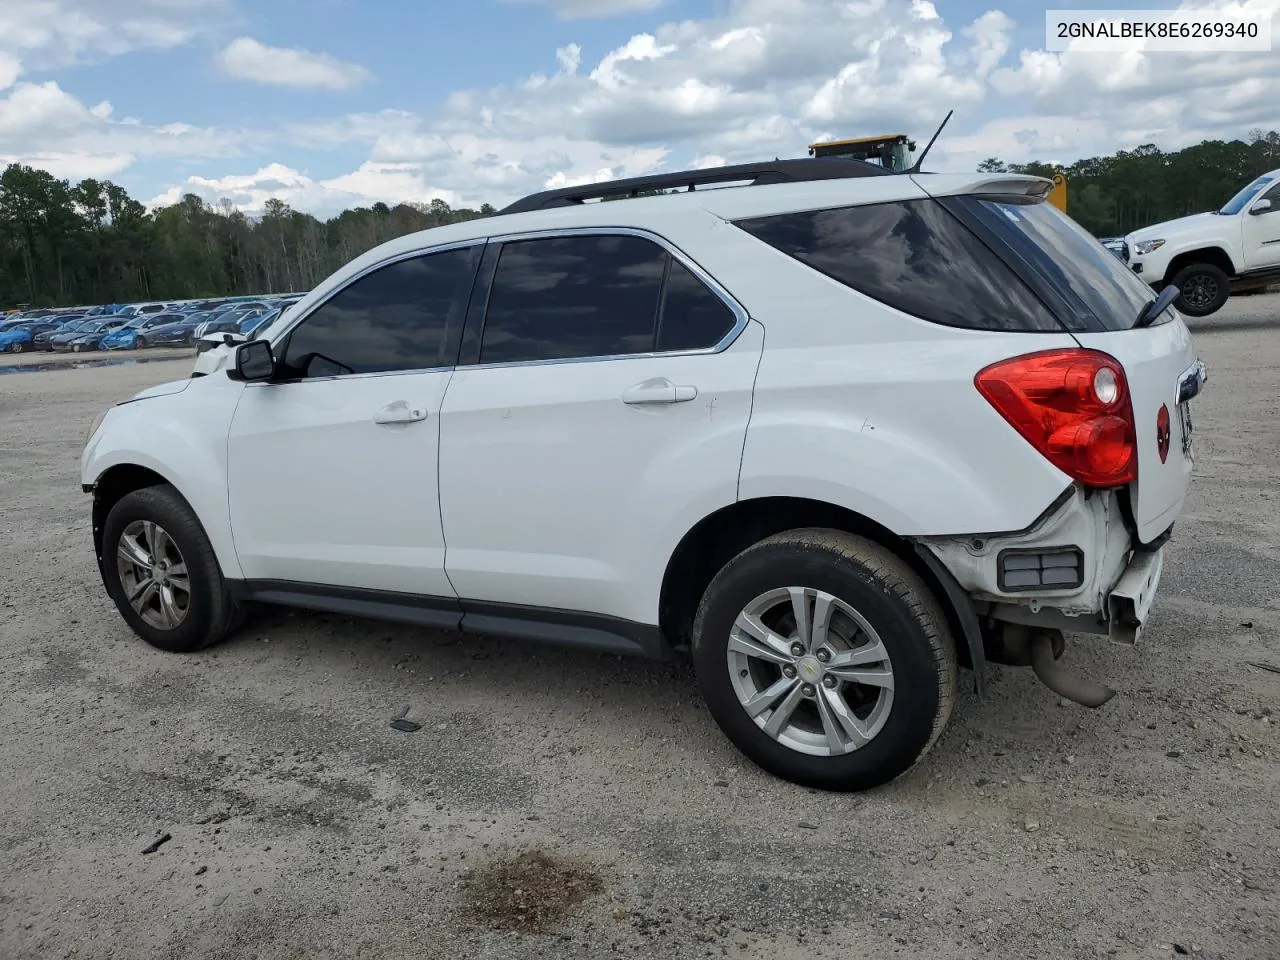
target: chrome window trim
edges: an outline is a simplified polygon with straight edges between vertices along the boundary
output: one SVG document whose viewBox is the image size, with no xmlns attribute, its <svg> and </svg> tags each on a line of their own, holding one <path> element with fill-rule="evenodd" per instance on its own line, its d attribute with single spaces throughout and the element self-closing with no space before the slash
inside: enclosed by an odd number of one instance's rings
<svg viewBox="0 0 1280 960">
<path fill-rule="evenodd" d="M 750 321 L 749 313 L 719 282 L 670 240 L 650 230 L 633 227 L 592 226 L 557 228 L 516 232 L 490 236 L 487 241 L 495 243 L 507 243 L 572 236 L 634 236 L 654 242 L 688 269 L 716 295 L 732 312 L 735 322 L 723 338 L 711 347 L 674 351 L 652 351 L 633 353 L 490 363 L 480 362 L 464 365 L 474 369 L 495 369 L 575 363 L 670 357 L 714 355 L 727 350 L 739 337 Z M 483 349 L 483 328 L 480 333 Z"/>
</svg>

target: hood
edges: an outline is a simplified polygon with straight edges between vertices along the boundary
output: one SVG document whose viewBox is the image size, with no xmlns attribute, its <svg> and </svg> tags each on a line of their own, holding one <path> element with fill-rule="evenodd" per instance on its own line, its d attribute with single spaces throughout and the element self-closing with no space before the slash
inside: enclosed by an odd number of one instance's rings
<svg viewBox="0 0 1280 960">
<path fill-rule="evenodd" d="M 1201 232 L 1211 224 L 1217 224 L 1222 218 L 1216 213 L 1201 213 L 1164 222 L 1140 229 L 1126 235 L 1124 239 L 1131 245 L 1146 240 L 1163 239 L 1167 240 L 1177 236 Z"/>
<path fill-rule="evenodd" d="M 182 392 L 191 384 L 192 380 L 188 378 L 160 384 L 142 391 L 124 403 L 129 403 L 141 400 L 178 394 Z"/>
</svg>

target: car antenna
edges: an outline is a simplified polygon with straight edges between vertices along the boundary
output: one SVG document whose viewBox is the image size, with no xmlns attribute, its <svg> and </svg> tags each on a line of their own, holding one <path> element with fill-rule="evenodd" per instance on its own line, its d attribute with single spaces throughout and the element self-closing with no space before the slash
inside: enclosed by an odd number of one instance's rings
<svg viewBox="0 0 1280 960">
<path fill-rule="evenodd" d="M 931 139 L 930 139 L 913 166 L 907 169 L 906 173 L 912 174 L 921 172 L 921 166 L 925 157 L 928 153 L 954 112 L 954 110 L 950 110 Z"/>
</svg>

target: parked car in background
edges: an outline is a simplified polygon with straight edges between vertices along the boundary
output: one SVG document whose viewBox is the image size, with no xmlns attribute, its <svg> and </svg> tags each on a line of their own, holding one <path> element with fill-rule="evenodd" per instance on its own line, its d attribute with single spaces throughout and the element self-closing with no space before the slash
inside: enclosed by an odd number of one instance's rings
<svg viewBox="0 0 1280 960">
<path fill-rule="evenodd" d="M 210 317 L 208 321 L 196 330 L 196 339 L 212 333 L 237 331 L 241 323 L 248 317 L 270 309 L 266 303 L 260 302 L 250 302 L 246 303 L 231 303 Z"/>
<path fill-rule="evenodd" d="M 1124 237 L 1129 267 L 1157 291 L 1170 284 L 1181 291 L 1176 306 L 1179 311 L 1193 317 L 1204 317 L 1221 309 L 1232 293 L 1248 291 L 1280 281 L 1280 168 L 1257 177 L 1217 211 L 1180 218 L 1131 232 Z"/>
<path fill-rule="evenodd" d="M 69 334 L 56 336 L 52 341 L 53 350 L 61 352 L 85 352 L 98 350 L 103 338 L 127 322 L 121 318 L 105 318 L 105 319 L 89 321 L 89 325 Z"/>
<path fill-rule="evenodd" d="M 18 323 L 0 331 L 0 352 L 11 352 L 16 353 L 31 350 L 34 338 L 38 335 L 55 328 L 57 323 L 46 319 Z"/>
<path fill-rule="evenodd" d="M 147 347 L 149 342 L 147 338 L 149 331 L 168 323 L 181 319 L 180 315 L 165 313 L 148 316 L 136 317 L 102 339 L 101 348 L 105 350 L 140 349 Z"/>
<path fill-rule="evenodd" d="M 223 369 L 235 346 L 253 338 L 266 329 L 296 300 L 292 300 L 286 305 L 246 318 L 235 330 L 223 330 L 207 333 L 197 340 L 197 356 L 191 377 L 204 376 Z"/>
<path fill-rule="evenodd" d="M 80 331 L 88 325 L 103 318 L 85 318 L 59 318 L 56 326 L 37 335 L 33 340 L 32 349 L 38 351 L 53 351 L 52 341 L 54 337 L 62 334 Z"/>
<path fill-rule="evenodd" d="M 203 314 L 196 313 L 188 315 L 162 314 L 161 318 L 178 318 L 149 328 L 141 333 L 139 347 L 148 346 L 168 346 L 190 344 L 194 342 L 196 329 L 205 322 L 202 318 Z"/>
</svg>

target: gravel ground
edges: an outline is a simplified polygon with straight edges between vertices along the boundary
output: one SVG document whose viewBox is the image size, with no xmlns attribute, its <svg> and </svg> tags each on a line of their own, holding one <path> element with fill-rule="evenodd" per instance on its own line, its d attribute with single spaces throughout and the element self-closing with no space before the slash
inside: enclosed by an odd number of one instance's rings
<svg viewBox="0 0 1280 960">
<path fill-rule="evenodd" d="M 1133 650 L 1086 638 L 1068 644 L 1070 662 L 1121 691 L 1098 712 L 1063 704 L 1024 670 L 991 668 L 988 698 L 963 694 L 948 731 L 928 759 L 908 777 L 864 796 L 831 796 L 770 779 L 740 759 L 701 707 L 689 669 L 314 615 L 275 612 L 223 646 L 192 657 L 162 655 L 133 637 L 103 593 L 91 558 L 87 500 L 78 489 L 78 457 L 88 423 L 104 405 L 189 369 L 185 360 L 0 376 L 0 477 L 5 495 L 0 585 L 0 958 L 342 958 L 654 956 L 671 957 L 1217 957 L 1244 960 L 1280 957 L 1279 675 L 1250 664 L 1280 662 L 1280 296 L 1242 297 L 1195 326 L 1211 379 L 1196 407 L 1198 466 L 1191 500 L 1168 551 L 1165 580 L 1144 640 Z M 472 870 L 510 878 L 543 853 L 583 872 L 563 918 L 540 931 L 508 931 L 476 905 Z M 406 704 L 421 730 L 401 734 L 388 723 Z M 557 905 L 523 905 L 530 915 L 553 916 Z"/>
</svg>

